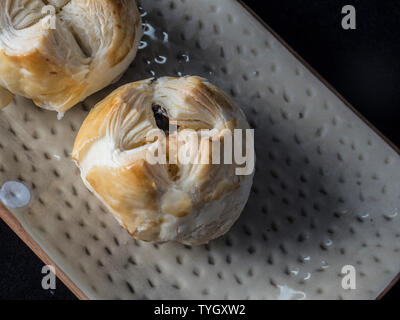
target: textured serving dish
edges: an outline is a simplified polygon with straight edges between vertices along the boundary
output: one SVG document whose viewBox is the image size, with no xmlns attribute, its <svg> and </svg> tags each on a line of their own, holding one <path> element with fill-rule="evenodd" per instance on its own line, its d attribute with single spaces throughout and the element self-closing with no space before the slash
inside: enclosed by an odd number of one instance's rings
<svg viewBox="0 0 400 320">
<path fill-rule="evenodd" d="M 400 268 L 400 155 L 363 120 L 359 117 L 345 101 L 322 81 L 275 35 L 236 0 L 147 0 L 141 2 L 145 33 L 137 59 L 118 83 L 91 97 L 67 113 L 61 121 L 57 121 L 56 114 L 38 109 L 28 100 L 17 97 L 11 106 L 0 112 L 0 184 L 10 180 L 20 180 L 31 189 L 32 199 L 28 207 L 11 212 L 2 207 L 0 215 L 27 244 L 47 263 L 56 265 L 58 275 L 80 299 L 114 299 L 223 299 L 371 299 L 376 298 L 393 282 Z M 157 76 L 187 74 L 204 76 L 230 94 L 245 111 L 256 133 L 257 169 L 252 193 L 243 215 L 227 235 L 204 246 L 192 248 L 177 244 L 154 245 L 133 240 L 101 205 L 97 199 L 86 190 L 70 157 L 74 138 L 89 109 L 112 90 L 130 81 Z M 356 290 L 341 289 L 343 265 L 353 265 L 357 270 Z"/>
</svg>

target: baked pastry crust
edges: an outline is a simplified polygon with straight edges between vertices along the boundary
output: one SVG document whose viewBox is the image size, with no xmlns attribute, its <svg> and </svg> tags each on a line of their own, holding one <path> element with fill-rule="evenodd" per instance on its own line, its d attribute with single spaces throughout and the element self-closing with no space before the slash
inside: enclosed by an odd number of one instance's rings
<svg viewBox="0 0 400 320">
<path fill-rule="evenodd" d="M 177 241 L 185 244 L 194 245 L 205 243 L 227 232 L 239 216 L 247 201 L 253 180 L 253 175 L 241 176 L 235 174 L 236 164 L 212 164 L 208 151 L 214 140 L 224 146 L 224 130 L 248 129 L 249 125 L 243 113 L 224 93 L 204 79 L 198 77 L 166 78 L 150 79 L 128 84 L 116 90 L 96 105 L 82 125 L 75 142 L 72 157 L 81 170 L 81 175 L 85 184 L 110 210 L 121 225 L 125 227 L 132 236 L 138 239 L 155 242 Z M 194 129 L 200 138 L 201 129 L 214 129 L 212 136 L 201 137 L 198 146 L 199 151 L 197 157 L 208 160 L 185 164 L 150 164 L 143 155 L 147 151 L 164 143 L 171 145 L 185 129 Z M 170 123 L 177 125 L 177 130 L 169 133 L 164 141 L 148 139 L 148 132 L 159 128 L 154 113 L 154 106 L 161 106 L 168 115 Z M 183 150 L 193 147 L 190 142 L 178 146 Z M 168 147 L 170 159 L 178 150 Z"/>
<path fill-rule="evenodd" d="M 124 72 L 135 57 L 142 33 L 141 20 L 135 0 L 53 0 L 49 1 L 35 0 L 0 0 L 0 107 L 4 107 L 10 102 L 12 95 L 20 95 L 31 99 L 40 107 L 62 113 L 95 92 L 104 88 Z M 43 9 L 46 5 L 54 6 L 54 14 Z M 55 23 L 55 29 L 51 28 L 51 20 Z"/>
</svg>

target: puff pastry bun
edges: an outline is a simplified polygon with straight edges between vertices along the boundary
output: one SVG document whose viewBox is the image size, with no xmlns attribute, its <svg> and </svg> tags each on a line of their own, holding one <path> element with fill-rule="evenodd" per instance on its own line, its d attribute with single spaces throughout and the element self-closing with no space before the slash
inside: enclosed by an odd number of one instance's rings
<svg viewBox="0 0 400 320">
<path fill-rule="evenodd" d="M 248 123 L 243 113 L 224 93 L 204 79 L 198 77 L 166 78 L 152 79 L 128 84 L 116 90 L 95 106 L 84 122 L 76 139 L 73 151 L 73 158 L 81 170 L 81 175 L 85 184 L 109 209 L 120 223 L 135 238 L 147 241 L 157 242 L 176 241 L 190 245 L 202 244 L 227 232 L 239 216 L 247 201 L 253 180 L 253 174 L 240 176 L 235 173 L 236 164 L 214 164 L 210 161 L 170 164 L 151 164 L 143 157 L 143 153 L 161 143 L 161 139 L 150 140 L 145 137 L 150 130 L 160 130 L 163 120 L 176 125 L 176 131 L 170 130 L 164 141 L 169 145 L 176 141 L 185 129 L 191 129 L 200 135 L 201 129 L 214 129 L 212 135 L 201 137 L 198 145 L 198 157 L 210 157 L 208 151 L 211 144 L 205 141 L 218 141 L 223 147 L 224 139 L 223 130 L 248 129 Z M 182 151 L 193 147 L 189 141 L 178 144 Z M 168 148 L 170 159 L 179 149 Z M 163 110 L 163 118 L 157 118 L 157 108 Z"/>
<path fill-rule="evenodd" d="M 135 0 L 0 0 L 0 107 L 6 106 L 12 99 L 13 95 L 19 95 L 32 99 L 37 106 L 62 113 L 95 92 L 107 86 L 124 72 L 135 57 L 142 33 L 141 20 Z"/>
</svg>

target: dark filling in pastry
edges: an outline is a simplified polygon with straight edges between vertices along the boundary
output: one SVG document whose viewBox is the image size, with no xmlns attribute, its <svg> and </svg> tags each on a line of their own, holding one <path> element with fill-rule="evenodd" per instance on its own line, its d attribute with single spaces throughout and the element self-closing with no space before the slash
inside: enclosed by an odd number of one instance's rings
<svg viewBox="0 0 400 320">
<path fill-rule="evenodd" d="M 170 125 L 168 114 L 165 108 L 161 107 L 160 105 L 154 104 L 152 107 L 152 109 L 156 123 L 157 127 L 164 132 L 165 136 L 168 137 L 170 133 L 169 129 L 172 129 L 172 131 L 178 130 L 179 127 L 175 125 Z M 169 177 L 174 181 L 175 181 L 179 178 L 179 174 L 180 172 L 179 167 L 175 164 L 170 164 L 169 161 L 169 155 L 170 157 L 168 146 L 167 149 L 167 161 L 168 165 L 167 165 Z"/>
<path fill-rule="evenodd" d="M 153 105 L 152 108 L 157 127 L 162 130 L 163 130 L 167 137 L 169 134 L 169 120 L 168 115 L 166 110 L 159 105 Z"/>
</svg>

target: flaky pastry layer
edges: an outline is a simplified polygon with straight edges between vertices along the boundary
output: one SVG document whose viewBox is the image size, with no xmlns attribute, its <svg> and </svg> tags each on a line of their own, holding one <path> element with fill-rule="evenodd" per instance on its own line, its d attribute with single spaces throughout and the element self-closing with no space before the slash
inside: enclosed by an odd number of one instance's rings
<svg viewBox="0 0 400 320">
<path fill-rule="evenodd" d="M 231 132 L 235 129 L 249 129 L 248 123 L 243 113 L 223 92 L 204 79 L 197 77 L 170 78 L 166 77 L 157 80 L 151 79 L 128 84 L 116 90 L 95 106 L 83 124 L 76 139 L 73 151 L 73 158 L 81 170 L 82 179 L 88 188 L 109 208 L 121 225 L 125 227 L 132 236 L 138 239 L 157 242 L 176 241 L 189 245 L 205 243 L 227 232 L 239 216 L 248 198 L 254 175 L 240 176 L 235 173 L 237 166 L 234 161 L 230 164 L 212 164 L 210 149 L 215 142 L 224 147 L 227 131 Z M 152 148 L 157 148 L 161 143 L 177 146 L 168 149 L 169 160 L 179 152 L 198 147 L 197 160 L 192 163 L 149 163 L 143 155 Z M 168 132 L 165 139 L 148 139 L 148 133 L 152 130 L 160 130 L 154 111 L 155 106 L 164 110 L 170 124 L 176 125 L 176 130 Z M 199 144 L 195 146 L 190 141 L 182 142 L 180 136 L 187 129 L 191 129 L 199 138 Z M 213 130 L 211 134 L 203 136 L 201 132 L 205 129 Z"/>
<path fill-rule="evenodd" d="M 0 0 L 0 108 L 8 105 L 14 95 L 20 95 L 33 100 L 39 107 L 63 113 L 90 95 L 104 88 L 123 73 L 135 57 L 142 33 L 141 20 L 135 0 L 53 0 L 49 1 L 35 0 Z"/>
</svg>

